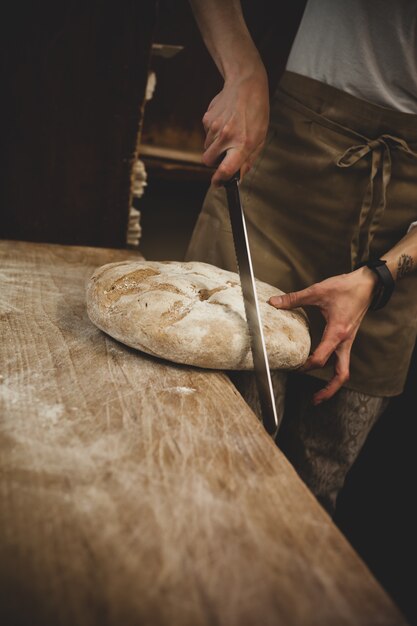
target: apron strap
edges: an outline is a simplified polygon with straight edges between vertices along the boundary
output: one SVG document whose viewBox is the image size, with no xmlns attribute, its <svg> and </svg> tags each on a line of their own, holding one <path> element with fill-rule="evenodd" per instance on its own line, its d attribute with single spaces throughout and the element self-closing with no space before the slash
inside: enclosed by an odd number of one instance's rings
<svg viewBox="0 0 417 626">
<path fill-rule="evenodd" d="M 351 244 L 352 267 L 356 267 L 361 263 L 368 260 L 370 247 L 375 233 L 381 220 L 386 204 L 386 192 L 391 176 L 391 167 L 392 163 L 391 150 L 396 148 L 417 158 L 417 153 L 412 151 L 405 140 L 388 134 L 384 134 L 376 139 L 369 140 L 364 144 L 349 147 L 336 161 L 337 167 L 351 167 L 368 154 L 372 155 L 371 162 L 370 179 L 362 203 L 357 230 Z"/>
</svg>

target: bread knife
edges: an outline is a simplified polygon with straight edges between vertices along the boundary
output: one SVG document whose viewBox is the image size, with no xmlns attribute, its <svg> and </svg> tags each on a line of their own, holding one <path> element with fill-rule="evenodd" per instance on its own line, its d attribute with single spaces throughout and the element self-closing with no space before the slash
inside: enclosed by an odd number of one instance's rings
<svg viewBox="0 0 417 626">
<path fill-rule="evenodd" d="M 241 286 L 254 366 L 254 370 L 263 424 L 268 433 L 274 438 L 278 430 L 278 420 L 271 376 L 262 325 L 251 256 L 244 212 L 239 190 L 240 180 L 240 174 L 238 171 L 231 179 L 223 183 L 226 190 L 228 206 L 236 257 Z"/>
</svg>

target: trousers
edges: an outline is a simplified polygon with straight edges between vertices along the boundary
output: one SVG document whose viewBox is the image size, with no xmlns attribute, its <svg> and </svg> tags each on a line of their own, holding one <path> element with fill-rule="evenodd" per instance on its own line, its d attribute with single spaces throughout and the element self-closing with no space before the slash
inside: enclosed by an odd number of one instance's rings
<svg viewBox="0 0 417 626">
<path fill-rule="evenodd" d="M 311 401 L 315 392 L 323 385 L 323 381 L 306 375 L 289 372 L 273 371 L 272 376 L 276 405 L 280 427 L 276 439 L 277 445 L 294 467 L 298 474 L 326 511 L 333 517 L 335 510 L 338 496 L 344 484 L 348 472 L 357 458 L 371 429 L 388 406 L 389 398 L 379 397 L 343 388 L 331 399 L 315 407 Z M 253 372 L 234 372 L 229 374 L 232 381 L 251 408 L 260 417 L 260 410 Z"/>
</svg>

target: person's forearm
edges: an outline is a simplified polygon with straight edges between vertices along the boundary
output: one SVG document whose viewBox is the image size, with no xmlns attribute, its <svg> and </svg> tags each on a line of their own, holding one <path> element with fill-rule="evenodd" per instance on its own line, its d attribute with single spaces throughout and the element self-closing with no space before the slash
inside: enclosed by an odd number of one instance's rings
<svg viewBox="0 0 417 626">
<path fill-rule="evenodd" d="M 394 281 L 400 280 L 415 269 L 417 266 L 417 226 L 406 235 L 392 248 L 385 254 L 381 256 L 381 260 L 386 260 L 387 266 L 393 277 Z M 369 301 L 371 301 L 374 290 L 378 282 L 376 274 L 365 266 L 353 271 L 357 276 L 359 281 L 358 285 L 362 285 L 369 290 Z"/>
<path fill-rule="evenodd" d="M 250 66 L 262 64 L 259 54 L 254 44 L 244 20 L 239 0 L 189 0 L 192 10 L 205 43 L 212 57 L 224 79 L 242 75 L 246 69 L 251 70 Z"/>
<path fill-rule="evenodd" d="M 403 278 L 417 267 L 417 227 L 415 227 L 406 235 L 391 249 L 380 258 L 387 261 L 387 266 L 395 280 L 399 280 Z"/>
<path fill-rule="evenodd" d="M 224 184 L 239 169 L 241 180 L 251 168 L 263 148 L 268 127 L 269 115 L 269 95 L 267 74 L 260 56 L 253 42 L 244 20 L 239 0 L 189 0 L 202 36 L 211 55 L 224 79 L 224 84 L 220 92 L 212 99 L 202 120 L 206 136 L 202 160 L 205 165 L 216 168 L 211 181 L 216 185 Z"/>
</svg>

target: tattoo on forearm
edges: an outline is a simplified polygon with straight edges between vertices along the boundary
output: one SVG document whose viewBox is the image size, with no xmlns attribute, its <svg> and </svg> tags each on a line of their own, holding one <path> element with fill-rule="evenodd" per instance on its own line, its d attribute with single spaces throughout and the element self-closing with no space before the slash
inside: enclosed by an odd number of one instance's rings
<svg viewBox="0 0 417 626">
<path fill-rule="evenodd" d="M 400 279 L 407 275 L 411 270 L 413 266 L 413 261 L 412 257 L 406 254 L 402 254 L 399 259 L 398 261 L 397 270 L 397 279 Z"/>
</svg>

